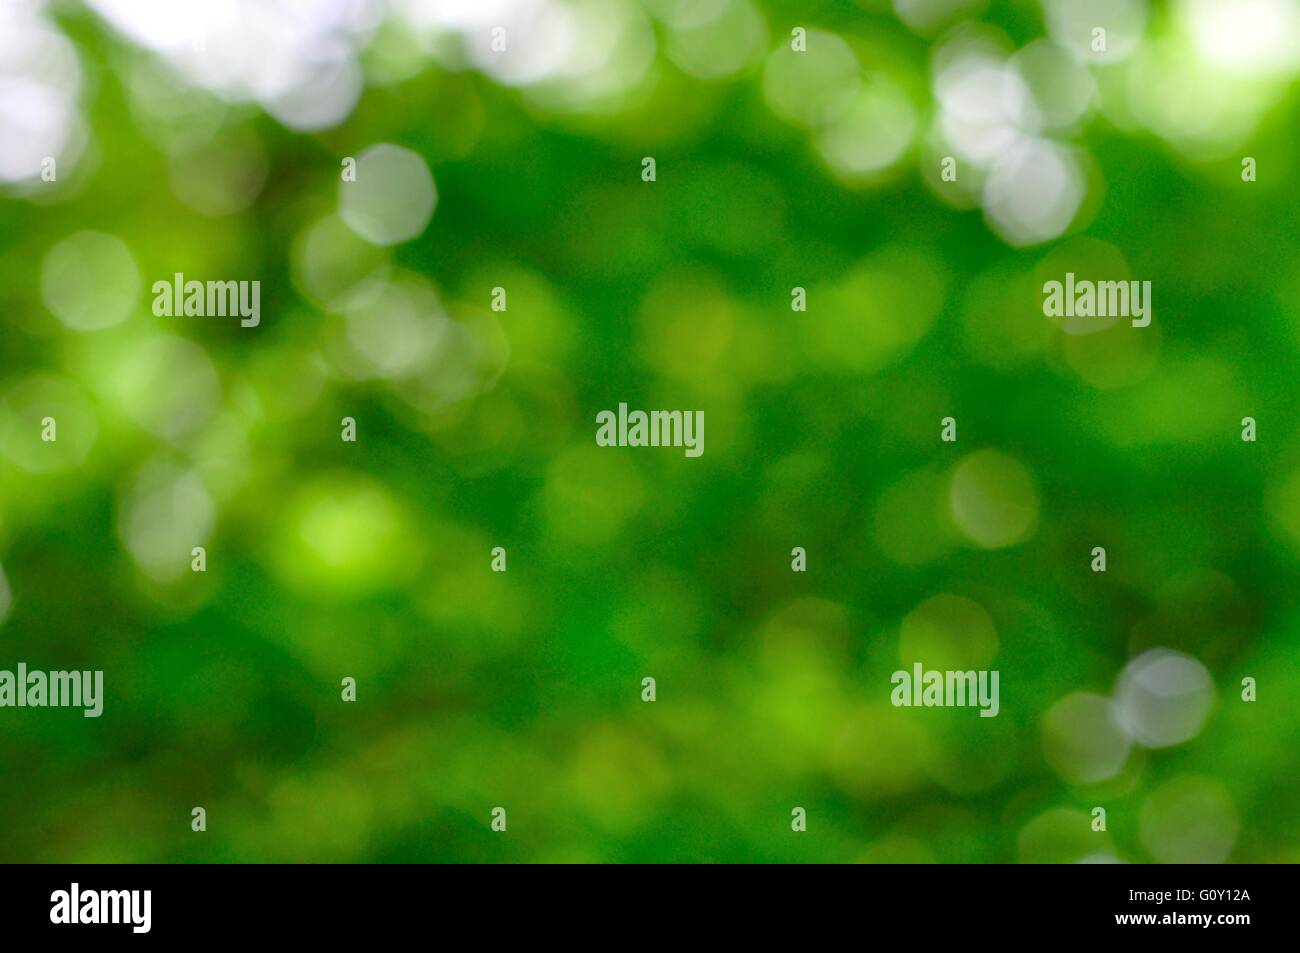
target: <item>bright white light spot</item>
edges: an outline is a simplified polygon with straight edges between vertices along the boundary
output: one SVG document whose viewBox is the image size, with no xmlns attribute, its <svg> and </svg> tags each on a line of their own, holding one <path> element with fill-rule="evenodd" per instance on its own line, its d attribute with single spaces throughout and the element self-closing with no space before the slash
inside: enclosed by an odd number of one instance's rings
<svg viewBox="0 0 1300 953">
<path fill-rule="evenodd" d="M 943 109 L 967 122 L 988 124 L 1006 122 L 1022 108 L 1028 93 L 1013 75 L 1009 77 L 1003 63 L 997 59 L 981 56 L 970 56 L 957 59 L 939 74 L 935 83 L 935 92 Z"/>
<path fill-rule="evenodd" d="M 1127 79 L 1127 92 L 1132 113 L 1138 121 L 1185 152 L 1199 159 L 1221 158 L 1236 151 L 1256 127 L 1262 113 L 1273 101 L 1274 95 L 1264 85 L 1221 70 L 1215 70 L 1196 57 L 1186 41 L 1164 40 L 1148 45 L 1133 59 Z"/>
<path fill-rule="evenodd" d="M 1036 40 L 1015 53 L 1009 63 L 1023 88 L 1032 94 L 1021 103 L 1014 113 L 1021 128 L 1033 131 L 1057 129 L 1073 124 L 1085 115 L 1095 93 L 1096 85 L 1086 66 L 1059 46 L 1047 40 Z"/>
<path fill-rule="evenodd" d="M 1295 71 L 1300 62 L 1300 4 L 1293 0 L 1233 0 L 1229 3 L 1222 0 L 1184 0 L 1179 11 L 1189 28 L 1199 54 L 1214 65 L 1245 74 L 1262 75 Z"/>
<path fill-rule="evenodd" d="M 357 55 L 376 26 L 380 7 L 375 0 L 208 0 L 202 3 L 182 3 L 169 0 L 87 0 L 88 4 L 122 34 L 162 57 L 179 77 L 231 101 L 255 100 L 290 129 L 315 130 L 334 126 L 347 117 L 359 96 L 361 84 Z"/>
<path fill-rule="evenodd" d="M 1030 138 L 1020 138 L 991 169 L 984 186 L 983 205 L 988 223 L 1001 237 L 1012 245 L 1025 246 L 1056 238 L 1068 228 L 1078 211 L 1085 193 L 1086 183 L 1074 157 L 1064 148 L 1052 142 Z"/>
<path fill-rule="evenodd" d="M 1207 718 L 1215 696 L 1212 679 L 1200 661 L 1182 653 L 1166 649 L 1153 649 L 1132 660 L 1121 673 L 1115 692 L 1121 720 L 1138 741 L 1150 748 L 1172 746 L 1189 740 L 1199 734 Z"/>
<path fill-rule="evenodd" d="M 74 46 L 48 23 L 41 5 L 23 0 L 8 0 L 0 4 L 0 183 L 35 179 L 42 174 L 45 158 L 68 159 L 80 121 L 76 106 L 80 88 L 80 70 Z M 69 169 L 57 170 L 67 176 Z"/>
<path fill-rule="evenodd" d="M 392 245 L 411 240 L 423 232 L 431 219 L 436 201 L 436 191 L 433 178 L 423 158 L 410 150 L 389 144 L 378 144 L 357 157 L 356 180 L 340 182 L 340 217 L 357 234 L 376 245 Z"/>
<path fill-rule="evenodd" d="M 266 97 L 263 103 L 268 113 L 289 128 L 301 131 L 312 131 L 331 128 L 342 122 L 351 112 L 359 99 L 364 86 L 363 76 L 360 67 L 349 58 L 305 67 L 294 86 L 282 93 Z"/>
<path fill-rule="evenodd" d="M 1020 136 L 1018 122 L 1033 107 L 1030 92 L 1018 73 L 1007 65 L 999 38 L 979 31 L 963 31 L 937 51 L 933 68 L 933 89 L 940 108 L 937 122 L 941 136 L 957 156 L 978 166 L 987 166 L 1012 147 Z"/>
<path fill-rule="evenodd" d="M 637 4 L 622 0 L 573 0 L 567 5 L 574 18 L 581 41 L 573 46 L 566 60 L 550 74 L 526 90 L 528 98 L 547 110 L 572 112 L 618 110 L 630 93 L 643 83 L 655 61 L 656 37 L 650 20 Z"/>
</svg>

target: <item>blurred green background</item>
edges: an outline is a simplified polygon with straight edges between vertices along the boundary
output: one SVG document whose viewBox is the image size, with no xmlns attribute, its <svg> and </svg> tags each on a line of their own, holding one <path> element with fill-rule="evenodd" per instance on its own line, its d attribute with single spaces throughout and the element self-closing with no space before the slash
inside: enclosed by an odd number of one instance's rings
<svg viewBox="0 0 1300 953">
<path fill-rule="evenodd" d="M 1056 862 L 1300 860 L 1300 649 L 1296 560 L 1300 542 L 1300 249 L 1297 139 L 1300 7 L 1292 0 L 1231 3 L 667 0 L 346 0 L 180 3 L 6 1 L 0 17 L 0 668 L 103 669 L 105 711 L 0 708 L 0 861 Z M 1041 286 L 1067 273 L 1153 282 L 1153 325 L 1044 318 Z M 890 673 L 914 663 L 1001 671 L 1001 714 L 890 706 Z M 595 414 L 618 406 L 705 411 L 705 453 L 595 447 Z M 151 285 L 180 271 L 189 279 L 261 281 L 261 322 L 153 315 Z M 58 442 L 40 441 L 42 417 L 57 418 Z M 494 546 L 508 550 L 508 572 L 489 570 Z M 207 832 L 190 831 L 192 807 L 207 809 Z M 505 834 L 488 827 L 495 806 L 509 811 Z M 807 573 L 791 572 L 792 548 L 807 549 Z M 957 419 L 957 442 L 938 439 L 945 416 Z M 357 442 L 340 440 L 342 417 L 356 418 Z M 1094 546 L 1107 548 L 1107 572 L 1090 570 Z"/>
</svg>

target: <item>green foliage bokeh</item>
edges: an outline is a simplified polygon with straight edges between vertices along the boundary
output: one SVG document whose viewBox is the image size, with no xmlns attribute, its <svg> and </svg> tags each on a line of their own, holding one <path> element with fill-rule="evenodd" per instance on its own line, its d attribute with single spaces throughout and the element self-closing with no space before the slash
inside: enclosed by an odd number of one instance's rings
<svg viewBox="0 0 1300 953">
<path fill-rule="evenodd" d="M 727 78 L 698 78 L 680 68 L 663 21 L 648 77 L 611 106 L 562 113 L 480 73 L 420 58 L 391 23 L 366 51 L 367 88 L 344 121 L 323 131 L 295 133 L 251 103 L 224 105 L 198 89 L 173 129 L 264 167 L 250 207 L 206 217 L 177 196 L 178 157 L 146 131 L 130 79 L 150 58 L 85 9 L 61 4 L 55 21 L 77 44 L 89 146 L 53 201 L 30 191 L 0 201 L 0 451 L 0 562 L 7 582 L 0 665 L 105 671 L 105 713 L 0 708 L 0 861 L 984 862 L 1169 859 L 1161 838 L 1229 838 L 1232 861 L 1295 861 L 1298 851 L 1300 414 L 1295 405 L 1300 300 L 1295 97 L 1273 89 L 1241 148 L 1191 156 L 1155 133 L 1099 113 L 1073 131 L 1089 190 L 1068 231 L 1018 248 L 930 181 L 931 67 L 944 32 L 910 31 L 885 3 L 793 4 L 747 4 L 766 26 L 764 49 Z M 798 25 L 835 34 L 910 101 L 919 130 L 898 162 L 857 182 L 834 175 L 809 133 L 769 109 L 765 62 Z M 1215 701 L 1203 729 L 1183 745 L 1130 751 L 1121 770 L 1095 783 L 1064 778 L 1047 757 L 1048 711 L 1075 692 L 1108 697 L 1129 660 L 1159 646 L 1196 658 L 1213 678 Z M 418 152 L 436 181 L 437 209 L 419 237 L 386 249 L 366 245 L 337 220 L 341 161 L 381 142 Z M 74 330 L 53 315 L 42 279 L 52 247 L 85 229 L 121 239 L 140 273 L 129 318 L 102 330 Z M 1154 287 L 1153 327 L 1069 335 L 1042 314 L 1042 281 L 1118 261 Z M 907 620 L 913 642 L 967 668 L 972 626 L 986 632 L 1002 683 L 1001 713 L 891 707 L 889 673 L 910 666 Z M 618 406 L 705 411 L 706 453 L 595 447 L 595 414 Z M 151 313 L 149 286 L 178 272 L 199 279 L 260 279 L 262 324 Z M 1021 540 L 984 547 L 952 518 L 953 474 L 982 452 L 992 508 L 1030 508 Z M 992 4 L 981 20 L 1019 47 L 1045 32 L 1038 4 Z M 401 308 L 439 323 L 434 353 L 410 372 L 375 372 L 403 361 Z M 208 566 L 200 575 L 168 531 L 199 507 Z M 60 407 L 58 448 L 38 442 L 44 406 Z M 1154 44 L 1173 12 L 1155 4 L 1144 36 Z M 375 79 L 414 56 L 420 67 L 385 83 Z M 1258 158 L 1260 181 L 1241 181 L 1241 156 Z M 494 806 L 510 812 L 505 835 L 488 829 Z M 1092 547 L 1107 547 L 1107 573 L 1089 570 Z M 508 550 L 508 572 L 489 571 L 492 547 Z M 808 572 L 791 573 L 791 548 L 807 549 Z M 1107 832 L 1089 830 L 1092 807 L 1108 809 Z M 808 832 L 791 832 L 792 807 L 808 810 Z M 1258 442 L 1240 440 L 1244 416 L 1258 419 Z M 338 439 L 343 416 L 357 420 L 357 442 Z M 938 439 L 945 416 L 957 419 L 957 443 Z M 1258 679 L 1258 701 L 1239 700 L 1245 676 Z M 190 808 L 202 805 L 209 829 L 190 831 Z M 507 289 L 508 311 L 490 311 L 492 288 Z M 344 676 L 358 680 L 357 702 L 339 699 Z M 790 310 L 793 287 L 807 288 L 808 311 Z M 641 181 L 642 157 L 656 157 L 657 181 Z M 657 679 L 657 701 L 640 700 L 645 676 Z"/>
</svg>

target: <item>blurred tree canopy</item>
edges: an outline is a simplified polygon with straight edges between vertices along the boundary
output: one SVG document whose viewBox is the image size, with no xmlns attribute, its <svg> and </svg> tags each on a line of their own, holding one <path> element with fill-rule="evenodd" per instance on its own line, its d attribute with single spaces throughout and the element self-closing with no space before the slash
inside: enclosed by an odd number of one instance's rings
<svg viewBox="0 0 1300 953">
<path fill-rule="evenodd" d="M 1240 2 L 869 0 L 809 4 L 761 0 L 329 0 L 158 4 L 16 0 L 0 20 L 0 667 L 104 671 L 104 713 L 0 707 L 0 859 L 11 861 L 1057 862 L 1298 860 L 1300 437 L 1294 401 L 1300 307 L 1295 77 L 1300 70 L 1300 7 L 1292 0 Z M 1045 317 L 1042 287 L 1064 278 L 1151 281 L 1153 324 Z M 1000 671 L 1000 714 L 892 706 L 891 674 L 925 668 Z M 704 411 L 706 452 L 596 446 L 596 414 L 619 407 Z M 157 313 L 154 284 L 182 280 L 260 283 L 260 319 Z"/>
</svg>

